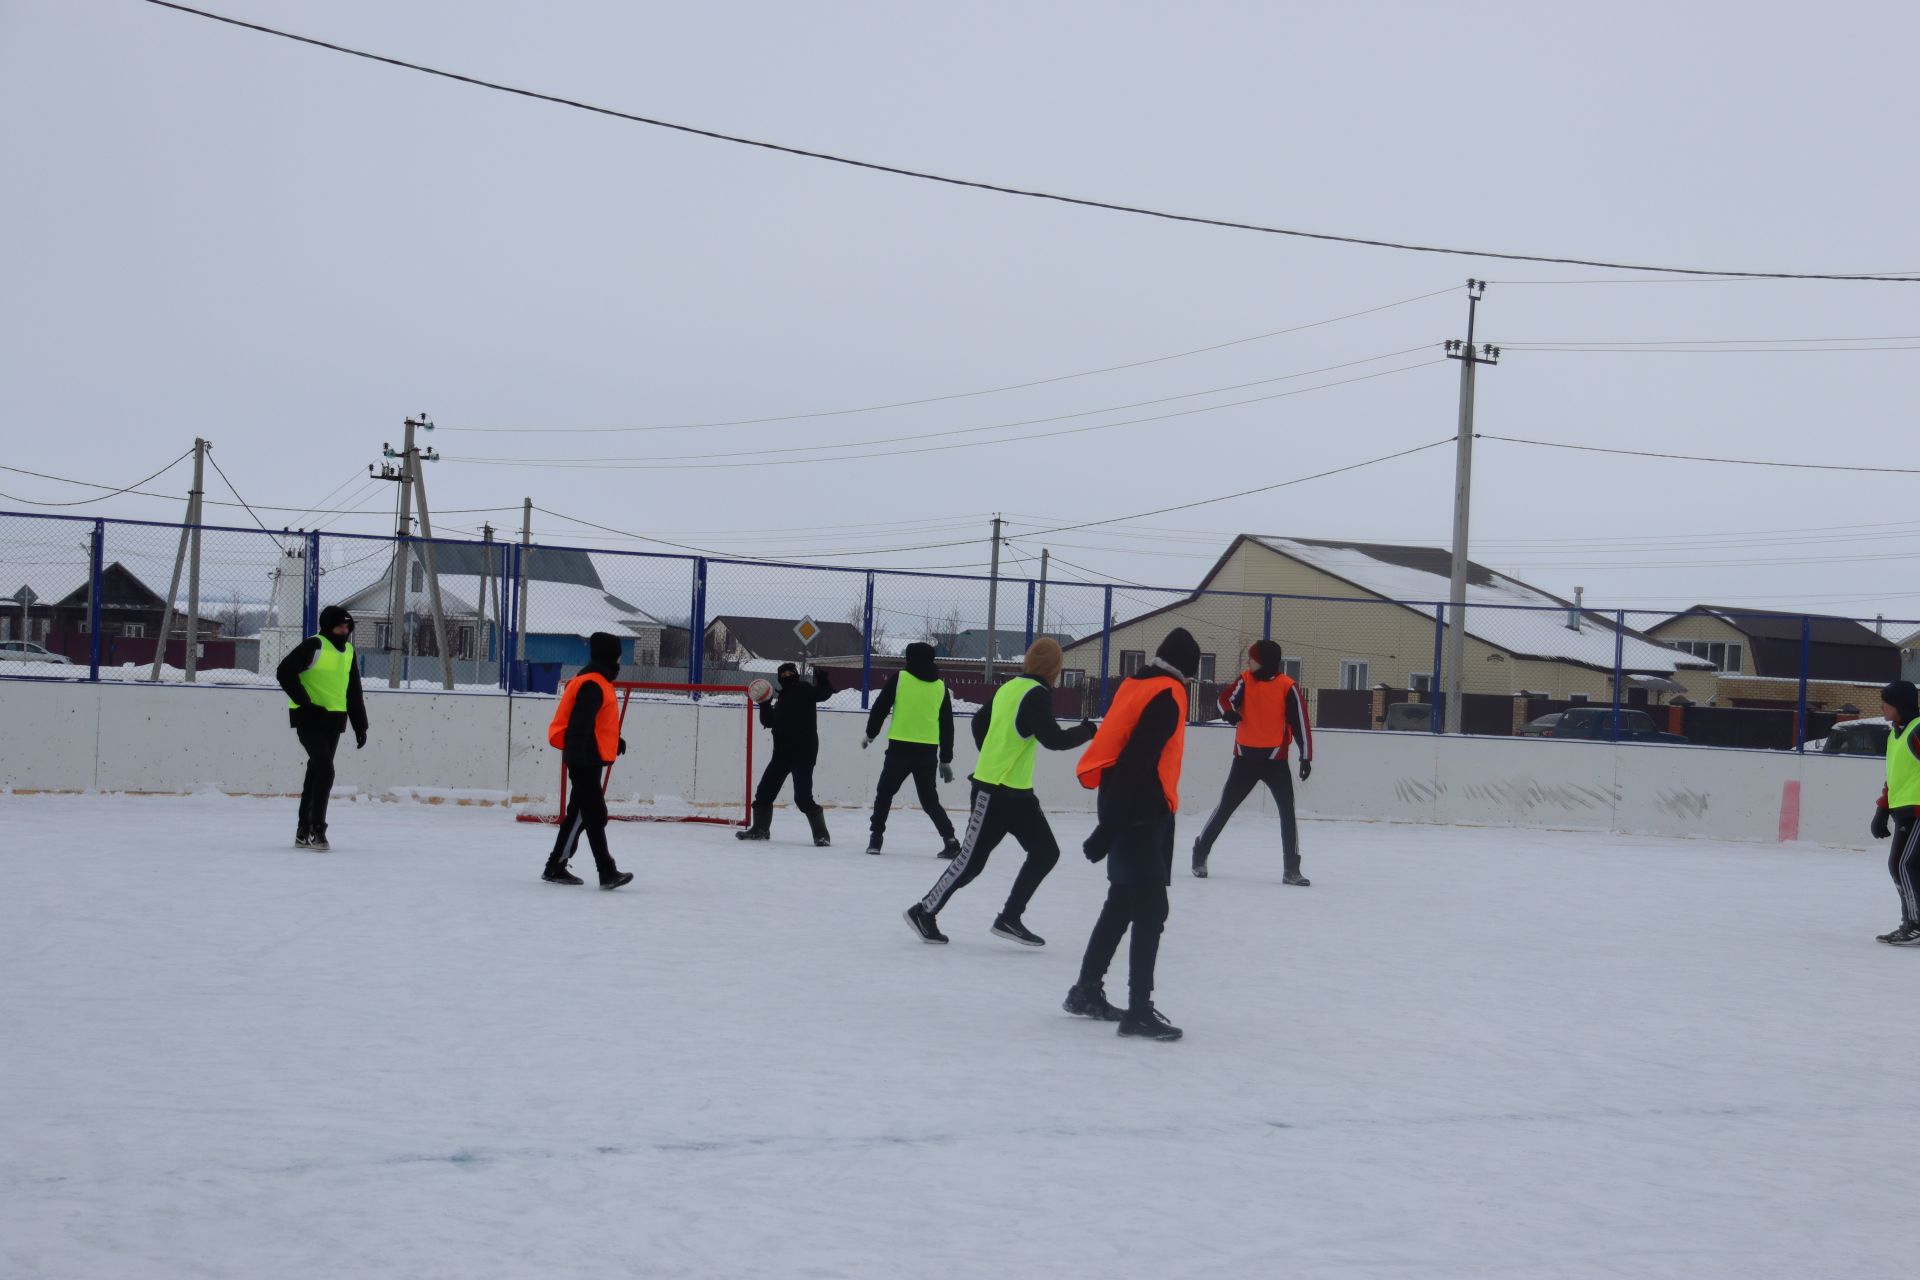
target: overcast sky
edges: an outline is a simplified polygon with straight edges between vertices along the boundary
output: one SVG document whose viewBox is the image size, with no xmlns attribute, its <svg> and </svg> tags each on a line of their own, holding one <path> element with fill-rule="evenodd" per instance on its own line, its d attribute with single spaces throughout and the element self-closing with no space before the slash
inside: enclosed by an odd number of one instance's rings
<svg viewBox="0 0 1920 1280">
<path fill-rule="evenodd" d="M 1054 547 L 1065 574 L 1190 585 L 1236 531 L 1445 544 L 1451 530 L 1452 449 L 1132 524 L 1028 537 L 1034 529 L 1190 502 L 1368 459 L 1452 435 L 1458 365 L 1438 345 L 1465 332 L 1464 278 L 1494 280 L 1479 336 L 1502 344 L 1920 335 L 1920 284 L 1645 281 L 1642 275 L 1434 256 L 1240 233 L 952 188 L 675 134 L 351 59 L 128 0 L 0 0 L 0 166 L 9 254 L 0 312 L 0 417 L 7 465 L 118 486 L 157 468 L 200 436 L 253 503 L 352 503 L 329 527 L 391 529 L 391 487 L 355 482 L 408 413 L 427 411 L 444 460 L 430 474 L 437 508 L 500 508 L 495 524 L 515 530 L 522 498 L 622 530 L 742 555 L 985 566 L 988 516 L 1006 512 L 1014 552 Z M 1258 223 L 1513 252 L 1785 272 L 1917 271 L 1913 5 L 635 4 L 618 0 L 206 2 L 312 36 L 674 121 L 953 175 Z M 1483 440 L 1476 459 L 1474 558 L 1602 605 L 1707 602 L 1920 616 L 1914 476 L 1771 470 L 1549 451 Z M 1676 354 L 1509 351 L 1480 378 L 1479 427 L 1484 432 L 1633 449 L 1920 468 L 1913 421 L 1920 338 L 1903 350 Z M 1052 378 L 1196 349 L 1450 290 L 1352 320 L 1047 386 L 790 422 L 590 434 L 856 409 Z M 91 491 L 0 472 L 0 509 Z M 179 518 L 180 503 L 126 496 L 68 512 Z M 1059 420 L 909 443 L 771 454 L 1015 422 Z M 537 514 L 536 537 L 579 545 L 598 534 Z M 1323 386 L 1308 393 L 1131 425 L 1106 424 Z M 439 531 L 472 533 L 484 514 L 446 514 Z"/>
</svg>

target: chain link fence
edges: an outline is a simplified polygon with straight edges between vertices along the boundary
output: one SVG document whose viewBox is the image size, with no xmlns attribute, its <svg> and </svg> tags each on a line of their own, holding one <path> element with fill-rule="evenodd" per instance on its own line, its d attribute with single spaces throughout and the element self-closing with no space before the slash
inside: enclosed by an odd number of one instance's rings
<svg viewBox="0 0 1920 1280">
<path fill-rule="evenodd" d="M 984 703 L 1041 634 L 1056 638 L 1066 654 L 1055 707 L 1061 717 L 1100 715 L 1117 683 L 1147 664 L 1173 627 L 1191 631 L 1203 654 L 1191 698 L 1197 720 L 1212 719 L 1256 640 L 1276 641 L 1319 726 L 1343 729 L 1637 741 L 1871 755 L 1885 750 L 1880 687 L 1916 673 L 1920 621 L 1846 618 L 1700 606 L 1677 612 L 1469 602 L 1456 632 L 1444 602 L 1240 590 L 1186 591 L 1111 583 L 824 567 L 536 544 L 181 525 L 0 512 L 0 679 L 159 681 L 273 686 L 277 665 L 333 604 L 353 612 L 363 680 L 371 687 L 551 693 L 587 660 L 587 635 L 602 630 L 621 639 L 623 679 L 741 686 L 787 662 L 829 671 L 838 708 L 866 707 L 914 642 L 932 643 L 959 709 Z M 1451 649 L 1458 643 L 1459 689 L 1448 689 Z"/>
</svg>

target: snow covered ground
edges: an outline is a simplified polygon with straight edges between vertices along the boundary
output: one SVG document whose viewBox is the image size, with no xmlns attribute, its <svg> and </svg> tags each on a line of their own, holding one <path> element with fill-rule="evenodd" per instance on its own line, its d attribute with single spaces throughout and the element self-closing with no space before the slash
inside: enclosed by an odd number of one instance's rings
<svg viewBox="0 0 1920 1280">
<path fill-rule="evenodd" d="M 771 845 L 741 846 L 718 828 L 618 825 L 612 838 L 636 885 L 613 894 L 537 881 L 549 828 L 515 824 L 501 809 L 337 802 L 329 855 L 291 850 L 291 800 L 0 796 L 0 1273 L 10 1277 L 1312 1277 L 1813 1277 L 1893 1272 L 1912 1257 L 1920 956 L 1871 941 L 1895 922 L 1895 896 L 1878 855 L 1567 834 L 1306 823 L 1308 890 L 1281 887 L 1272 819 L 1245 813 L 1214 853 L 1212 880 L 1177 879 L 1158 996 L 1185 1042 L 1137 1043 L 1059 1012 L 1103 883 L 1075 850 L 1084 818 L 1057 819 L 1068 854 L 1027 917 L 1051 945 L 1025 951 L 986 932 L 1015 867 L 1011 847 L 942 915 L 952 946 L 918 944 L 898 916 L 939 871 L 924 818 L 897 809 L 888 856 L 865 858 L 858 814 L 831 813 L 840 847 L 812 850 L 783 810 Z"/>
</svg>

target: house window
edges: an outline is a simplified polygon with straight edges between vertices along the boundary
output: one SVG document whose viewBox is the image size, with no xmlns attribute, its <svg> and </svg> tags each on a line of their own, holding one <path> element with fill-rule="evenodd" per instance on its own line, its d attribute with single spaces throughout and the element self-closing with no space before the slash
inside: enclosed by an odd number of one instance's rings
<svg viewBox="0 0 1920 1280">
<path fill-rule="evenodd" d="M 1297 684 L 1303 680 L 1302 670 L 1302 660 L 1297 658 L 1283 658 L 1282 663 L 1282 673 Z"/>
<path fill-rule="evenodd" d="M 1344 690 L 1361 690 L 1369 688 L 1369 663 L 1364 660 L 1344 660 L 1340 661 L 1340 687 Z"/>
<path fill-rule="evenodd" d="M 1204 682 L 1213 682 L 1216 678 L 1216 655 L 1211 653 L 1202 653 L 1200 657 L 1197 679 Z"/>
<path fill-rule="evenodd" d="M 126 638 L 144 638 L 146 634 L 145 624 L 129 623 L 121 626 L 121 635 Z"/>
<path fill-rule="evenodd" d="M 1062 687 L 1070 689 L 1076 689 L 1081 687 L 1085 679 L 1085 673 L 1078 669 L 1067 669 L 1062 672 Z"/>
<path fill-rule="evenodd" d="M 424 568 L 420 563 L 416 562 L 411 565 L 411 590 L 416 593 L 424 590 Z"/>
<path fill-rule="evenodd" d="M 1144 650 L 1121 650 L 1119 672 L 1122 678 L 1130 677 L 1137 673 L 1144 664 L 1145 660 Z"/>
<path fill-rule="evenodd" d="M 1430 693 L 1432 688 L 1432 674 L 1428 672 L 1410 672 L 1408 678 L 1407 688 L 1410 692 L 1419 693 Z"/>
<path fill-rule="evenodd" d="M 1676 647 L 1681 651 L 1707 660 L 1716 671 L 1738 673 L 1743 669 L 1743 645 L 1737 642 L 1684 640 L 1677 642 Z"/>
</svg>

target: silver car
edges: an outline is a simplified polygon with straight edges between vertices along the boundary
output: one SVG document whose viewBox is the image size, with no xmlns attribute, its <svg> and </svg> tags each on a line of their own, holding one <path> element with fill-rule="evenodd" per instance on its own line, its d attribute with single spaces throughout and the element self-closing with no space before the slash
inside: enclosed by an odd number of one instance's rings
<svg viewBox="0 0 1920 1280">
<path fill-rule="evenodd" d="M 62 655 L 54 653 L 37 644 L 24 641 L 0 641 L 0 662 L 9 661 L 39 662 L 66 665 L 72 665 L 70 659 Z"/>
</svg>

